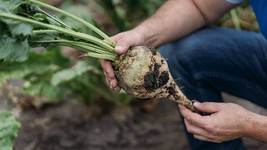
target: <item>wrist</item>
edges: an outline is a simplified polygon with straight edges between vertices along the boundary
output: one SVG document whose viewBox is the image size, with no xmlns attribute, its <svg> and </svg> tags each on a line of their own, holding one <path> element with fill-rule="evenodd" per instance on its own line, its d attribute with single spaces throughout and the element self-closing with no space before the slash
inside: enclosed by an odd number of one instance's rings
<svg viewBox="0 0 267 150">
<path fill-rule="evenodd" d="M 248 114 L 248 118 L 246 123 L 245 121 L 244 136 L 249 137 L 253 137 L 257 131 L 257 130 L 262 124 L 263 118 L 264 120 L 263 116 L 260 115 L 255 113 L 251 112 L 249 116 Z"/>
<path fill-rule="evenodd" d="M 137 39 L 137 43 L 139 43 L 141 45 L 145 45 L 146 39 L 146 31 L 140 27 L 138 25 L 137 27 L 131 30 L 137 37 L 138 41 Z"/>
<path fill-rule="evenodd" d="M 143 44 L 151 47 L 156 47 L 161 44 L 160 40 L 161 41 L 158 35 L 153 29 L 153 27 L 148 24 L 150 23 L 145 23 L 147 22 L 143 23 L 135 28 L 133 30 L 141 36 L 140 38 L 143 40 Z"/>
</svg>

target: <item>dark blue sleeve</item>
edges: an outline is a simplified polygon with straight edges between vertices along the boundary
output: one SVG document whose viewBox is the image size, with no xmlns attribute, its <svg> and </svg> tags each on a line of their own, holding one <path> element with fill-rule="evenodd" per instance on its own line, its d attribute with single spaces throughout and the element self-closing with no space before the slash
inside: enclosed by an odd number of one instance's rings
<svg viewBox="0 0 267 150">
<path fill-rule="evenodd" d="M 250 0 L 250 3 L 253 8 L 254 11 L 257 17 L 258 22 L 260 26 L 260 29 L 262 33 L 265 37 L 266 39 L 267 37 L 267 0 Z"/>
</svg>

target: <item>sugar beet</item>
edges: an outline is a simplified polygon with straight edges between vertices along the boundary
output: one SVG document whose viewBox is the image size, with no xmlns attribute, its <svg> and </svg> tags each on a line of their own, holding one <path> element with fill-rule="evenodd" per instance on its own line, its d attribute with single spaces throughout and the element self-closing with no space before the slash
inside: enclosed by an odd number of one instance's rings
<svg viewBox="0 0 267 150">
<path fill-rule="evenodd" d="M 114 63 L 113 62 L 116 76 L 119 82 L 119 86 L 125 90 L 126 92 L 135 97 L 143 99 L 146 98 L 151 98 L 162 99 L 166 98 L 170 100 L 178 103 L 188 108 L 193 111 L 196 111 L 193 106 L 193 102 L 188 99 L 181 91 L 175 82 L 169 71 L 167 63 L 163 57 L 157 51 L 147 47 L 143 46 L 138 46 L 132 48 L 122 55 L 118 57 L 118 59 Z"/>
</svg>

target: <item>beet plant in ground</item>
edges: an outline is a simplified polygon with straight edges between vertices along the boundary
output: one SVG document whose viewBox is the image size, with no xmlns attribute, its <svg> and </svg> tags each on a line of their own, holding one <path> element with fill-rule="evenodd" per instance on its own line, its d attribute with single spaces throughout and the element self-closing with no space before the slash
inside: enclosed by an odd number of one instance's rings
<svg viewBox="0 0 267 150">
<path fill-rule="evenodd" d="M 166 61 L 156 51 L 143 46 L 133 47 L 127 53 L 120 56 L 117 55 L 114 50 L 115 45 L 108 36 L 103 32 L 88 22 L 72 14 L 39 1 L 35 0 L 0 0 L 0 44 L 2 45 L 0 49 L 0 59 L 7 61 L 22 61 L 27 59 L 30 49 L 36 47 L 67 46 L 75 48 L 83 52 L 85 57 L 91 57 L 101 59 L 106 59 L 114 62 L 115 73 L 119 81 L 119 85 L 128 93 L 139 98 L 167 98 L 183 105 L 192 110 L 194 110 L 192 102 L 185 97 L 175 83 L 169 72 Z M 70 18 L 91 30 L 95 33 L 90 35 L 80 30 L 69 25 L 48 11 L 51 11 L 67 18 Z"/>
</svg>

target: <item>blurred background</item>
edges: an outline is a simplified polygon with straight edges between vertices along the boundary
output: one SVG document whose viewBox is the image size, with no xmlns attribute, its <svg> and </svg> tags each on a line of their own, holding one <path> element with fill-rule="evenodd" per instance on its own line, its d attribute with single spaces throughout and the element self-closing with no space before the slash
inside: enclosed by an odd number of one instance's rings
<svg viewBox="0 0 267 150">
<path fill-rule="evenodd" d="M 22 125 L 21 129 L 15 142 L 15 150 L 168 150 L 189 149 L 183 130 L 184 128 L 175 104 L 173 103 L 155 100 L 137 100 L 122 93 L 115 93 L 110 91 L 106 86 L 98 60 L 88 59 L 84 60 L 76 50 L 66 47 L 46 49 L 39 49 L 33 52 L 28 60 L 22 63 L 6 63 L 0 62 L 0 110 L 10 110 L 18 119 Z M 112 35 L 130 29 L 138 24 L 147 17 L 151 16 L 165 0 L 63 0 L 43 0 L 46 2 L 64 9 L 93 23 L 110 35 Z M 242 6 L 232 10 L 213 25 L 240 30 L 259 31 L 255 16 L 252 12 L 246 1 Z M 238 103 L 258 113 L 267 114 L 264 109 L 228 95 L 224 93 L 225 99 Z M 263 143 L 249 139 L 245 139 L 245 143 L 249 150 L 262 150 L 267 149 L 267 145 Z M 68 24 L 77 25 L 72 21 L 67 18 L 63 18 Z"/>
</svg>

